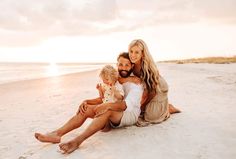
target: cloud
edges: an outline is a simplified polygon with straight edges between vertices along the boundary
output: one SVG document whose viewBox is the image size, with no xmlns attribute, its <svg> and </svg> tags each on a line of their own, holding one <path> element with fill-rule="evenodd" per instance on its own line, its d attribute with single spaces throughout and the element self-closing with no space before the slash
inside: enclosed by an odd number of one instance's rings
<svg viewBox="0 0 236 159">
<path fill-rule="evenodd" d="M 56 36 L 73 36 L 103 34 L 108 33 L 129 31 L 151 26 L 178 24 L 185 24 L 201 22 L 220 24 L 236 24 L 236 0 L 225 0 L 223 3 L 222 0 L 171 0 L 167 1 L 163 0 L 150 0 L 146 1 L 140 0 L 81 0 L 27 0 L 1 0 L 0 7 L 1 10 L 0 15 L 0 44 L 3 46 L 16 46 L 33 45 L 45 39 Z"/>
<path fill-rule="evenodd" d="M 43 0 L 39 1 L 35 0 L 22 0 L 19 2 L 15 0 L 3 0 L 0 5 L 0 9 L 5 11 L 0 13 L 0 24 L 1 28 L 5 29 L 18 30 L 22 30 L 26 29 L 30 31 L 33 30 L 47 29 L 54 26 L 59 24 L 64 26 L 71 25 L 77 25 L 84 24 L 96 21 L 105 22 L 113 19 L 116 11 L 116 4 L 114 0 L 90 0 L 86 1 L 66 0 Z"/>
<path fill-rule="evenodd" d="M 117 13 L 116 4 L 116 0 L 89 0 L 85 1 L 73 0 L 39 0 L 41 1 L 33 0 L 23 0 L 19 1 L 13 0 L 2 0 L 0 5 L 0 9 L 5 11 L 0 13 L 0 33 L 1 37 L 0 39 L 1 45 L 17 46 L 17 45 L 21 46 L 23 44 L 33 44 L 38 42 L 42 39 L 45 39 L 52 36 L 77 35 L 90 35 L 97 34 L 101 32 L 94 24 L 99 23 L 103 24 L 107 23 L 111 21 L 115 18 Z M 10 40 L 7 43 L 6 39 Z"/>
</svg>

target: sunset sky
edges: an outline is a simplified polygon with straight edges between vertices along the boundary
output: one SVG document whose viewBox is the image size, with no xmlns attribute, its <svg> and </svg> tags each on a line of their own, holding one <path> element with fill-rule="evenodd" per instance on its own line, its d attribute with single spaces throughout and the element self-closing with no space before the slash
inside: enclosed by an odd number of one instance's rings
<svg viewBox="0 0 236 159">
<path fill-rule="evenodd" d="M 49 62 L 115 62 L 118 54 L 123 51 L 127 51 L 128 45 L 133 39 L 140 38 L 146 41 L 150 51 L 156 61 L 164 60 L 211 56 L 229 56 L 236 55 L 236 0 L 131 0 L 1 0 L 0 7 L 0 61 Z"/>
</svg>

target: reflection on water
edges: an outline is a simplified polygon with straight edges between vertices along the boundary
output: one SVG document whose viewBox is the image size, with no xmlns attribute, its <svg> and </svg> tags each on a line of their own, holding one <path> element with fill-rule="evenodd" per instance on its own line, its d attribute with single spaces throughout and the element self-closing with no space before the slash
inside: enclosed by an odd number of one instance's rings
<svg viewBox="0 0 236 159">
<path fill-rule="evenodd" d="M 1 63 L 0 61 L 0 84 L 18 81 L 25 80 L 33 79 L 37 79 L 41 78 L 48 77 L 58 76 L 66 74 L 82 72 L 93 70 L 95 70 L 101 68 L 105 64 L 90 64 L 82 63 L 84 64 L 78 63 L 57 63 L 52 61 L 51 63 Z"/>
</svg>

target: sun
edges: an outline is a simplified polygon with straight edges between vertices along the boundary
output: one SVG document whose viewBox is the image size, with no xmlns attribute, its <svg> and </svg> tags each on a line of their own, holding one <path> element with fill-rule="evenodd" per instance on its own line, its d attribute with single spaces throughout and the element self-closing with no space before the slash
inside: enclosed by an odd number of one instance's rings
<svg viewBox="0 0 236 159">
<path fill-rule="evenodd" d="M 59 75 L 59 71 L 58 66 L 55 62 L 50 62 L 49 66 L 48 67 L 47 74 L 50 76 L 55 76 Z"/>
</svg>

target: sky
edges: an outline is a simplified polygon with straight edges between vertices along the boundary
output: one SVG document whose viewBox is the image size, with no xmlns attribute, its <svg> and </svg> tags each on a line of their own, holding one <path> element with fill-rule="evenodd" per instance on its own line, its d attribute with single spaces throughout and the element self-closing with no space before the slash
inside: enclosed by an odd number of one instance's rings
<svg viewBox="0 0 236 159">
<path fill-rule="evenodd" d="M 179 59 L 214 56 L 229 56 L 236 55 L 236 0 L 149 0 L 39 0 L 1 0 L 0 7 L 0 61 L 5 62 L 115 62 L 117 56 L 120 52 L 127 51 L 129 43 L 135 39 L 142 39 L 147 43 L 149 50 L 155 61 Z"/>
</svg>

